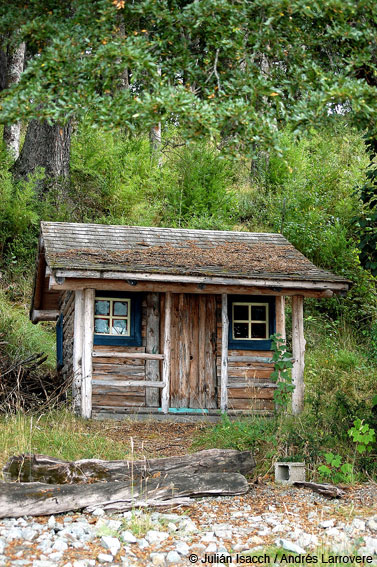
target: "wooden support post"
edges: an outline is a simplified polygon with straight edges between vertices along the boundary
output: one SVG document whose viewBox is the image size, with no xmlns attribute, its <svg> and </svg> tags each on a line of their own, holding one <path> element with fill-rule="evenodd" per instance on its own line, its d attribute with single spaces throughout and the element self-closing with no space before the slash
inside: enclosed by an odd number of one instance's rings
<svg viewBox="0 0 377 567">
<path fill-rule="evenodd" d="M 84 298 L 83 335 L 82 360 L 82 376 L 81 399 L 81 413 L 82 417 L 89 418 L 91 417 L 92 405 L 92 354 L 93 346 L 94 324 L 94 307 L 95 291 L 91 289 L 85 289 L 83 293 Z"/>
<path fill-rule="evenodd" d="M 159 330 L 160 322 L 160 299 L 158 293 L 147 293 L 147 309 L 146 352 L 152 354 L 157 354 L 159 350 L 160 334 Z M 146 381 L 156 382 L 160 380 L 160 364 L 158 360 L 146 360 Z M 152 388 L 148 387 L 146 390 L 146 407 L 159 407 L 159 392 L 158 388 Z"/>
<path fill-rule="evenodd" d="M 227 294 L 222 294 L 222 339 L 221 362 L 221 389 L 220 408 L 222 412 L 227 411 L 228 407 L 228 394 L 227 390 L 228 384 L 228 336 L 229 330 L 228 307 L 228 303 Z"/>
<path fill-rule="evenodd" d="M 82 375 L 82 360 L 83 338 L 83 327 L 84 323 L 83 319 L 84 309 L 84 298 L 82 289 L 74 292 L 75 296 L 74 301 L 74 323 L 73 346 L 73 380 L 72 387 L 73 409 L 76 414 L 81 414 L 81 397 Z"/>
<path fill-rule="evenodd" d="M 172 292 L 166 292 L 165 297 L 165 317 L 164 340 L 164 348 L 163 352 L 164 356 L 162 374 L 164 385 L 161 396 L 161 407 L 163 413 L 167 414 L 169 409 L 170 381 L 171 348 L 171 323 L 172 301 Z"/>
<path fill-rule="evenodd" d="M 276 296 L 276 333 L 281 335 L 281 338 L 286 342 L 286 334 L 285 311 L 285 296 Z"/>
<path fill-rule="evenodd" d="M 303 296 L 294 296 L 292 299 L 292 349 L 293 359 L 292 378 L 295 388 L 292 395 L 292 411 L 294 415 L 298 415 L 303 411 L 304 403 L 304 365 L 305 345 L 303 321 Z"/>
</svg>

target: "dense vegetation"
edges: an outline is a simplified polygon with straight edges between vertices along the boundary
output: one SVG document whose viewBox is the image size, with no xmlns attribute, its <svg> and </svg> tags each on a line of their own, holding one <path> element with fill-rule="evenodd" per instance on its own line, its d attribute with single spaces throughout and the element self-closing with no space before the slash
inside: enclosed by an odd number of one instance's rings
<svg viewBox="0 0 377 567">
<path fill-rule="evenodd" d="M 281 232 L 301 251 L 316 264 L 353 280 L 353 288 L 347 296 L 318 301 L 306 300 L 305 317 L 307 348 L 306 371 L 306 410 L 299 420 L 280 416 L 273 420 L 252 419 L 233 424 L 225 420 L 198 442 L 239 448 L 252 447 L 263 455 L 261 470 L 267 471 L 274 456 L 304 457 L 316 472 L 325 450 L 340 452 L 343 459 L 354 460 L 356 474 L 367 469 L 373 473 L 373 453 L 358 454 L 348 432 L 356 418 L 364 419 L 371 426 L 377 427 L 375 388 L 377 355 L 377 305 L 376 282 L 370 271 L 362 266 L 359 259 L 360 221 L 365 213 L 361 192 L 366 182 L 366 171 L 369 161 L 363 138 L 342 120 L 329 125 L 325 131 L 310 131 L 297 142 L 287 128 L 280 135 L 283 152 L 260 152 L 256 158 L 226 159 L 210 142 L 184 143 L 174 129 L 163 133 L 162 166 L 158 154 L 151 152 L 148 136 L 133 136 L 96 129 L 85 123 L 76 124 L 72 140 L 70 180 L 56 186 L 41 199 L 38 188 L 44 173 L 39 169 L 27 180 L 14 181 L 10 172 L 11 160 L 3 147 L 0 154 L 0 240 L 1 244 L 0 340 L 7 342 L 8 356 L 19 359 L 29 353 L 44 351 L 49 354 L 48 368 L 54 368 L 52 324 L 33 326 L 27 320 L 38 232 L 40 220 L 71 221 Z"/>
</svg>

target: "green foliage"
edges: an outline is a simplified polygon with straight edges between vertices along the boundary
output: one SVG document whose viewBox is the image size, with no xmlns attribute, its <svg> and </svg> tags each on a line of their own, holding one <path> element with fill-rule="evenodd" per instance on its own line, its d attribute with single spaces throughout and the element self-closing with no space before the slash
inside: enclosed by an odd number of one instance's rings
<svg viewBox="0 0 377 567">
<path fill-rule="evenodd" d="M 224 159 L 214 147 L 206 143 L 197 143 L 185 147 L 176 153 L 168 162 L 167 166 L 173 174 L 170 178 L 171 182 L 165 191 L 166 199 L 166 206 L 163 216 L 163 223 L 170 226 L 219 229 L 231 228 L 235 218 L 235 194 L 229 190 L 234 178 L 234 164 Z"/>
<path fill-rule="evenodd" d="M 7 293 L 0 289 L 0 340 L 5 342 L 5 350 L 11 358 L 18 360 L 22 360 L 35 353 L 43 352 L 47 354 L 48 358 L 44 366 L 52 370 L 56 368 L 56 351 L 54 326 L 50 325 L 49 327 L 39 325 L 37 326 L 33 325 L 28 317 L 29 306 L 24 304 L 19 306 L 9 299 L 11 292 L 10 288 Z"/>
<path fill-rule="evenodd" d="M 0 5 L 0 35 L 14 42 L 14 35 L 28 43 L 30 58 L 19 84 L 3 94 L 0 118 L 4 121 L 44 117 L 58 121 L 89 117 L 98 125 L 125 128 L 130 132 L 145 131 L 158 122 L 179 124 L 185 138 L 196 139 L 200 134 L 249 155 L 261 149 L 281 149 L 277 126 L 291 122 L 295 132 L 302 132 L 312 125 L 327 123 L 340 107 L 361 128 L 374 123 L 376 108 L 376 87 L 373 81 L 375 63 L 373 46 L 377 16 L 372 3 L 348 0 L 339 9 L 338 2 L 320 2 L 309 4 L 304 0 L 264 0 L 232 2 L 217 0 L 179 2 L 141 0 L 137 2 L 121 2 L 106 0 L 75 0 L 26 3 L 20 0 Z M 119 89 L 120 75 L 130 69 L 130 88 Z M 125 32 L 118 32 L 122 24 Z"/>
<path fill-rule="evenodd" d="M 291 353 L 285 351 L 286 343 L 279 333 L 270 336 L 273 354 L 272 359 L 274 363 L 274 370 L 270 376 L 271 380 L 276 383 L 277 387 L 274 392 L 274 401 L 280 410 L 286 410 L 291 397 L 291 395 L 294 390 L 294 386 L 292 383 L 292 377 L 289 371 L 293 366 Z"/>
<path fill-rule="evenodd" d="M 0 416 L 0 464 L 1 470 L 7 459 L 14 455 L 25 453 L 32 453 L 47 454 L 65 460 L 75 460 L 89 458 L 110 459 L 124 459 L 132 454 L 128 443 L 122 443 L 109 438 L 103 435 L 103 426 L 99 427 L 75 416 L 67 410 L 55 410 L 39 416 L 33 416 L 22 414 Z"/>
<path fill-rule="evenodd" d="M 364 423 L 364 420 L 356 419 L 354 422 L 353 426 L 348 432 L 348 434 L 356 444 L 356 449 L 360 454 L 367 453 L 371 452 L 373 443 L 375 445 L 376 439 L 375 430 L 366 423 Z"/>
<path fill-rule="evenodd" d="M 351 463 L 342 463 L 342 457 L 338 454 L 334 455 L 332 452 L 324 454 L 326 464 L 320 465 L 318 468 L 319 474 L 320 472 L 322 478 L 328 481 L 331 481 L 335 483 L 343 482 L 347 483 L 351 483 L 354 477 L 353 472 L 353 467 Z"/>
<path fill-rule="evenodd" d="M 250 230 L 260 230 L 261 226 L 275 232 L 280 232 L 306 256 L 318 266 L 331 271 L 354 282 L 345 299 L 336 297 L 318 302 L 307 302 L 307 306 L 315 305 L 315 311 L 324 310 L 335 319 L 345 317 L 350 323 L 359 325 L 362 333 L 367 335 L 371 325 L 377 316 L 377 303 L 376 282 L 369 272 L 361 266 L 359 258 L 358 237 L 355 233 L 354 216 L 362 210 L 362 204 L 354 188 L 363 182 L 368 159 L 362 138 L 342 120 L 337 120 L 327 130 L 322 132 L 310 131 L 297 142 L 288 130 L 281 133 L 281 145 L 284 149 L 282 158 L 275 152 L 271 152 L 269 161 L 262 155 L 256 162 L 256 171 L 251 180 L 253 186 L 240 201 L 240 214 Z M 245 216 L 243 209 L 246 199 L 249 213 Z"/>
</svg>

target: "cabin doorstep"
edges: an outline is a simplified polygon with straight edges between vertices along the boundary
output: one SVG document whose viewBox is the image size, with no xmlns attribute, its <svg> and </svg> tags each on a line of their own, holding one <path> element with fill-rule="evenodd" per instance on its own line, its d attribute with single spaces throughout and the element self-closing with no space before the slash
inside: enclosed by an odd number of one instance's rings
<svg viewBox="0 0 377 567">
<path fill-rule="evenodd" d="M 126 416 L 217 416 L 223 411 L 230 415 L 270 413 L 274 408 L 273 398 L 275 385 L 270 378 L 273 367 L 270 335 L 277 333 L 286 338 L 285 303 L 288 297 L 292 306 L 293 397 L 292 409 L 297 415 L 303 409 L 305 344 L 303 322 L 303 297 L 322 298 L 347 292 L 351 282 L 315 266 L 279 234 L 42 222 L 30 316 L 33 322 L 56 321 L 58 371 L 72 383 L 72 400 L 74 411 L 86 418 L 122 418 Z"/>
</svg>

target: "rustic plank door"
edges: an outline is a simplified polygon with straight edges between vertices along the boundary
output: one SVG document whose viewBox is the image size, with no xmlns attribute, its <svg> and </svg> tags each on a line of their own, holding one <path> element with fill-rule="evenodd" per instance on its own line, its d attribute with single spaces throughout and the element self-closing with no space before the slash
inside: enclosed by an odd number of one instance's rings
<svg viewBox="0 0 377 567">
<path fill-rule="evenodd" d="M 171 373 L 170 394 L 170 408 L 217 408 L 216 359 L 216 300 L 214 295 L 181 294 L 173 294 L 172 299 Z"/>
</svg>

